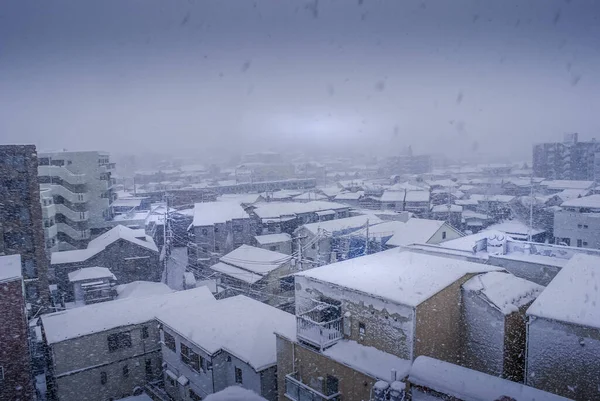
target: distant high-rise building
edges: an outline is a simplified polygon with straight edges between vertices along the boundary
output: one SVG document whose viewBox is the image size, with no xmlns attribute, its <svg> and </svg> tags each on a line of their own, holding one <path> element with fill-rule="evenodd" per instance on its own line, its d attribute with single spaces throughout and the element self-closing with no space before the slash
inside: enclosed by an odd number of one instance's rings
<svg viewBox="0 0 600 401">
<path fill-rule="evenodd" d="M 600 143 L 594 140 L 587 142 L 579 142 L 577 133 L 565 134 L 563 142 L 544 143 L 534 145 L 533 150 L 533 170 L 535 176 L 551 179 L 574 180 L 600 180 Z"/>
<path fill-rule="evenodd" d="M 111 175 L 116 165 L 110 162 L 109 154 L 105 152 L 93 151 L 77 152 L 61 151 L 40 153 L 38 170 L 39 180 L 42 189 L 50 189 L 54 200 L 59 246 L 60 250 L 80 249 L 85 248 L 92 237 L 103 232 L 109 227 L 105 222 L 111 218 L 110 205 L 117 197 L 112 188 L 115 182 Z"/>
<path fill-rule="evenodd" d="M 0 239 L 3 244 L 0 247 L 5 255 L 21 254 L 22 274 L 25 285 L 25 294 L 27 302 L 31 305 L 33 314 L 37 312 L 37 308 L 48 304 L 48 281 L 47 277 L 48 261 L 45 251 L 42 211 L 37 173 L 37 153 L 34 145 L 2 145 L 0 149 L 0 202 L 1 206 L 0 219 L 2 223 Z"/>
</svg>

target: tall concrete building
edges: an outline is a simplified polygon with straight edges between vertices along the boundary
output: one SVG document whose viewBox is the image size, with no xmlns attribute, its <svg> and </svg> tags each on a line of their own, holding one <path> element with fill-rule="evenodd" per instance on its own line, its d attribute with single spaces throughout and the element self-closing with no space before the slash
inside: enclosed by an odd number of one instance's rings
<svg viewBox="0 0 600 401">
<path fill-rule="evenodd" d="M 116 165 L 110 162 L 109 154 L 105 152 L 93 151 L 72 152 L 66 151 L 40 153 L 38 172 L 41 189 L 51 189 L 56 214 L 57 236 L 60 250 L 80 249 L 86 247 L 89 240 L 107 229 L 106 221 L 111 218 L 110 205 L 117 197 L 112 188 L 115 182 L 111 175 Z"/>
<path fill-rule="evenodd" d="M 565 134 L 563 142 L 543 143 L 534 145 L 533 150 L 533 168 L 535 176 L 559 180 L 600 180 L 600 142 L 594 140 L 587 142 L 579 142 L 577 133 Z"/>
<path fill-rule="evenodd" d="M 32 313 L 36 313 L 40 307 L 48 304 L 48 282 L 47 278 L 48 260 L 45 251 L 42 211 L 37 173 L 37 153 L 34 145 L 2 145 L 0 149 L 0 219 L 1 223 L 0 234 L 1 248 L 6 255 L 21 254 L 22 276 L 24 281 L 26 301 L 30 304 Z"/>
</svg>

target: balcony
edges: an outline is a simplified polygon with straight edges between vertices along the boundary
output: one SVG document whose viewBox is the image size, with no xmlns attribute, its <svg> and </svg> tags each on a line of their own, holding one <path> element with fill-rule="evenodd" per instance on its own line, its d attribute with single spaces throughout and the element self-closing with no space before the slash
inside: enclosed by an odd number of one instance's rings
<svg viewBox="0 0 600 401">
<path fill-rule="evenodd" d="M 90 229 L 82 230 L 77 230 L 73 228 L 67 224 L 63 223 L 57 223 L 58 231 L 63 233 L 68 236 L 74 240 L 86 240 L 90 238 Z"/>
<path fill-rule="evenodd" d="M 38 176 L 58 177 L 70 184 L 76 185 L 81 184 L 85 184 L 87 180 L 85 174 L 75 174 L 71 172 L 64 167 L 60 166 L 38 166 Z"/>
<path fill-rule="evenodd" d="M 285 397 L 290 400 L 295 401 L 341 401 L 341 396 L 339 392 L 333 392 L 329 395 L 326 395 L 302 383 L 297 377 L 296 373 L 286 375 L 285 380 Z"/>
<path fill-rule="evenodd" d="M 334 344 L 343 338 L 343 319 L 341 316 L 341 311 L 339 306 L 321 302 L 315 301 L 315 306 L 308 311 L 297 316 L 297 336 L 299 340 L 314 346 L 322 350 Z"/>
<path fill-rule="evenodd" d="M 89 195 L 87 192 L 83 193 L 76 193 L 71 191 L 63 186 L 59 185 L 49 184 L 41 184 L 40 187 L 44 189 L 48 188 L 52 188 L 52 194 L 57 196 L 61 196 L 65 199 L 72 203 L 85 203 L 89 201 Z"/>
<path fill-rule="evenodd" d="M 62 214 L 62 215 L 75 222 L 87 221 L 89 218 L 89 211 L 74 211 L 62 204 L 56 204 L 56 213 Z"/>
</svg>

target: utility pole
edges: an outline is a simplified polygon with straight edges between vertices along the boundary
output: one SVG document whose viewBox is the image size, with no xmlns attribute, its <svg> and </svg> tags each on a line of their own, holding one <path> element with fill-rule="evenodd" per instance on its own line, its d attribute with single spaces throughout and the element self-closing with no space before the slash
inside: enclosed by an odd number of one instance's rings
<svg viewBox="0 0 600 401">
<path fill-rule="evenodd" d="M 317 255 L 316 254 L 317 267 L 320 266 L 321 266 L 321 262 L 320 245 L 320 235 L 321 231 L 320 227 L 318 227 L 317 232 L 317 241 L 316 245 Z"/>
<path fill-rule="evenodd" d="M 166 234 L 170 233 L 170 228 L 167 227 L 169 223 L 169 202 L 167 193 L 165 192 L 164 198 L 165 196 L 166 207 L 164 216 L 163 229 L 163 241 L 164 257 L 163 264 L 164 262 L 165 280 L 165 284 L 169 285 L 168 284 L 168 264 L 169 250 L 168 245 L 169 247 L 168 235 Z"/>
<path fill-rule="evenodd" d="M 365 248 L 364 255 L 368 255 L 369 237 L 369 219 L 367 219 L 366 226 L 366 233 Z"/>
<path fill-rule="evenodd" d="M 530 242 L 532 241 L 532 237 L 533 217 L 533 207 L 534 199 L 533 180 L 533 176 L 531 176 L 530 179 L 530 209 L 529 224 L 528 237 L 528 241 Z"/>
</svg>

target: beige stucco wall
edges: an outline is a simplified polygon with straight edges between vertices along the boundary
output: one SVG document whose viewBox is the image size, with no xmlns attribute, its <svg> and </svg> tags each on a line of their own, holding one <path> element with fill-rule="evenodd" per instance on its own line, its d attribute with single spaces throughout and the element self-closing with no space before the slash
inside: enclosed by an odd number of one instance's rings
<svg viewBox="0 0 600 401">
<path fill-rule="evenodd" d="M 335 376 L 339 381 L 339 390 L 343 401 L 358 401 L 369 400 L 372 387 L 376 380 L 353 369 L 337 362 L 319 353 L 301 345 L 291 342 L 284 338 L 277 336 L 277 372 L 279 400 L 288 400 L 285 396 L 285 376 L 296 371 L 298 374 L 297 379 L 307 385 L 316 387 L 319 377 L 325 378 L 329 375 Z"/>
<path fill-rule="evenodd" d="M 461 292 L 461 285 L 473 275 L 466 275 L 416 307 L 416 323 L 414 347 L 414 358 L 424 355 L 460 365 L 462 344 L 465 333 L 461 310 L 462 301 Z"/>
</svg>

